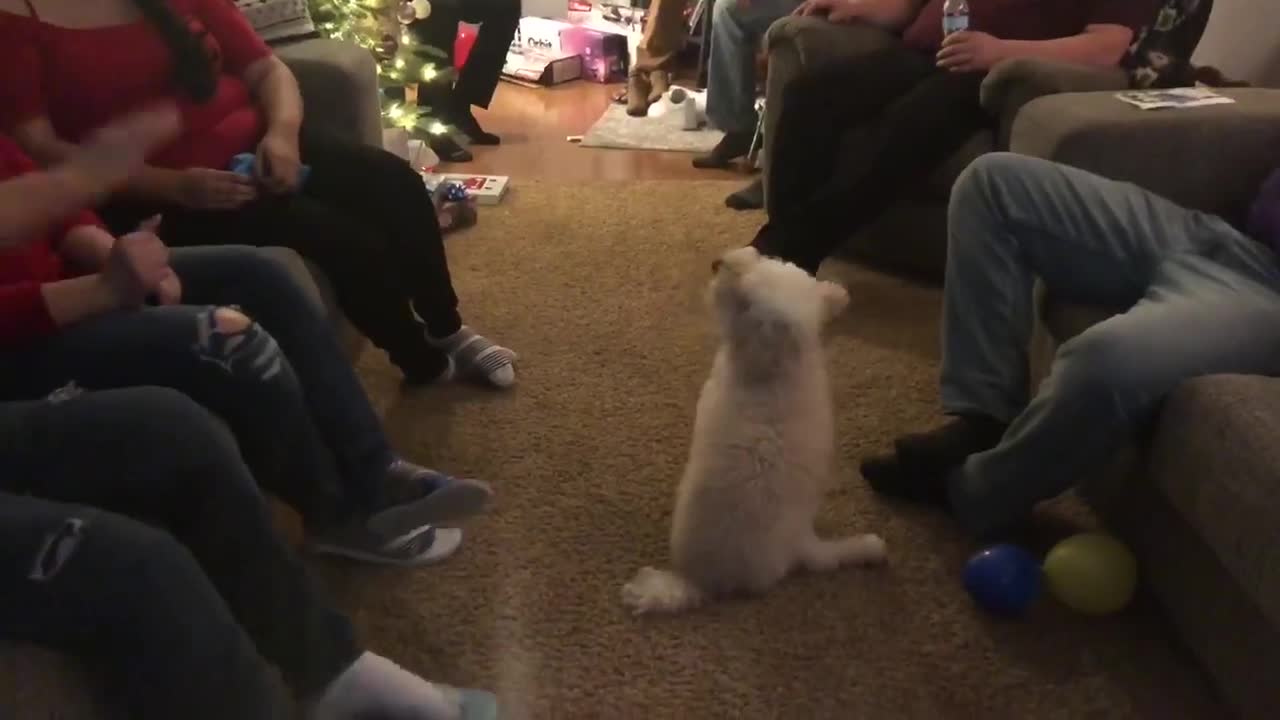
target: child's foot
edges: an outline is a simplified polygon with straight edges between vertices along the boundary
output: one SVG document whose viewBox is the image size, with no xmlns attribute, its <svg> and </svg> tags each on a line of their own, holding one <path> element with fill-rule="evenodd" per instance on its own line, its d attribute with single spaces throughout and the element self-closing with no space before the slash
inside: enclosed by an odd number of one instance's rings
<svg viewBox="0 0 1280 720">
<path fill-rule="evenodd" d="M 485 381 L 498 388 L 508 388 L 515 384 L 514 363 L 518 358 L 514 352 L 504 347 L 497 345 L 463 325 L 458 331 L 448 337 L 440 338 L 428 337 L 428 341 L 447 352 L 453 360 L 459 376 Z"/>
<path fill-rule="evenodd" d="M 399 720 L 497 720 L 497 703 L 492 694 L 484 691 L 459 689 L 432 683 L 406 670 L 390 660 L 370 652 L 366 652 L 329 684 L 308 714 L 309 720 L 357 720 L 361 718 L 395 718 Z"/>
<path fill-rule="evenodd" d="M 473 479 L 455 478 L 398 458 L 388 468 L 381 507 L 369 516 L 367 523 L 369 528 L 385 537 L 400 537 L 421 526 L 455 522 L 480 513 L 492 498 L 492 490 L 486 483 Z"/>
<path fill-rule="evenodd" d="M 390 536 L 372 529 L 364 518 L 351 521 L 345 525 L 325 530 L 308 539 L 308 549 L 319 554 L 333 555 L 366 563 L 409 567 L 432 564 L 443 560 L 453 554 L 462 542 L 462 531 L 456 528 L 436 528 L 429 526 L 419 527 L 412 532 L 399 536 Z"/>
<path fill-rule="evenodd" d="M 728 195 L 725 200 L 726 207 L 737 210 L 747 210 L 760 209 L 764 207 L 764 191 L 762 179 L 757 178 L 744 188 Z"/>
<path fill-rule="evenodd" d="M 727 168 L 735 159 L 745 156 L 749 152 L 754 136 L 754 132 L 736 131 L 726 132 L 714 148 L 706 154 L 694 157 L 692 161 L 693 167 L 701 169 L 714 169 Z"/>
</svg>

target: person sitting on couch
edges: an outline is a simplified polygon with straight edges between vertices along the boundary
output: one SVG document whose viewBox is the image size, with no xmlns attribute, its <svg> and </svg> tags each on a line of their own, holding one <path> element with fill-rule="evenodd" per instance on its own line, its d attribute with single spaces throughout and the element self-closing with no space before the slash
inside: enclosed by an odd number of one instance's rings
<svg viewBox="0 0 1280 720">
<path fill-rule="evenodd" d="M 277 720 L 292 716 L 289 699 L 277 692 L 268 663 L 276 667 L 310 720 L 356 720 L 375 716 L 412 720 L 497 720 L 496 700 L 488 692 L 436 685 L 361 647 L 350 619 L 323 596 L 273 523 L 272 514 L 232 438 L 211 413 L 181 393 L 167 388 L 141 386 L 0 403 L 0 614 L 0 639 L 52 648 L 89 663 L 106 675 L 104 700 L 122 717 L 203 720 Z"/>
<path fill-rule="evenodd" d="M 698 168 L 723 168 L 749 152 L 759 118 L 755 106 L 757 96 L 756 55 L 761 39 L 772 23 L 796 10 L 801 0 L 715 0 L 712 11 L 711 38 L 707 85 L 707 116 L 710 124 L 724 132 L 724 136 L 709 153 L 693 158 L 692 165 Z"/>
<path fill-rule="evenodd" d="M 972 534 L 988 536 L 1010 530 L 1026 519 L 1035 504 L 1066 491 L 1080 478 L 1098 469 L 1134 428 L 1152 418 L 1164 397 L 1185 379 L 1218 373 L 1280 375 L 1280 169 L 1267 181 L 1242 232 L 1222 218 L 1187 209 L 1137 187 L 1036 158 L 996 152 L 979 158 L 964 172 L 953 189 L 949 213 L 949 251 L 945 275 L 941 385 L 942 408 L 952 419 L 936 429 L 896 439 L 893 453 L 864 460 L 861 473 L 878 493 L 946 507 Z M 1033 285 L 1038 277 L 1055 299 L 1076 304 L 1131 308 L 1063 344 L 1037 394 L 1028 401 L 1028 347 L 1034 321 Z"/>
<path fill-rule="evenodd" d="M 296 78 L 251 29 L 243 15 L 227 0 L 0 0 L 0 131 L 8 131 L 43 165 L 61 158 L 92 129 L 124 113 L 158 101 L 176 101 L 184 111 L 185 135 L 150 158 L 150 164 L 102 214 L 116 233 L 129 232 L 143 219 L 162 213 L 165 240 L 179 246 L 234 243 L 289 246 L 317 264 L 333 284 L 340 306 L 360 331 L 389 355 L 410 384 L 437 382 L 461 376 L 503 388 L 514 384 L 514 353 L 487 340 L 463 324 L 431 198 L 420 176 L 405 162 L 389 152 L 302 130 L 303 109 Z M 228 171 L 234 156 L 257 153 L 253 178 Z M 304 183 L 303 163 L 311 169 Z"/>
<path fill-rule="evenodd" d="M 763 253 L 786 259 L 812 272 L 858 229 L 875 219 L 908 188 L 922 180 L 977 131 L 995 124 L 980 105 L 979 90 L 986 73 L 999 62 L 1017 58 L 1032 58 L 1099 67 L 1119 67 L 1137 31 L 1153 19 L 1158 0 L 970 0 L 969 30 L 943 35 L 942 0 L 807 0 L 798 13 L 825 16 L 831 21 L 871 23 L 891 30 L 902 30 L 902 42 L 867 55 L 826 64 L 797 78 L 787 87 L 771 149 L 769 218 L 752 243 Z M 842 153 L 850 137 L 858 139 L 855 152 Z M 874 128 L 865 138 L 855 134 Z"/>
<path fill-rule="evenodd" d="M 399 458 L 392 450 L 377 417 L 327 321 L 282 264 L 255 248 L 230 246 L 181 249 L 171 253 L 148 228 L 114 238 L 89 211 L 69 211 L 65 203 L 36 205 L 46 195 L 24 195 L 28 214 L 44 213 L 45 223 L 26 222 L 27 236 L 0 232 L 9 245 L 0 251 L 0 401 L 34 400 L 64 388 L 94 390 L 156 384 L 181 391 L 226 420 L 258 482 L 301 511 L 314 550 L 371 562 L 408 565 L 435 561 L 452 553 L 461 542 L 461 531 L 431 526 L 478 512 L 489 499 L 489 488 L 479 481 L 455 479 Z M 123 146 L 126 156 L 130 134 L 178 127 L 177 112 L 169 108 L 129 119 L 86 140 L 89 151 L 67 155 L 71 181 L 101 186 L 99 167 Z M 15 143 L 0 135 L 0 196 L 32 190 L 25 177 L 38 170 Z"/>
</svg>

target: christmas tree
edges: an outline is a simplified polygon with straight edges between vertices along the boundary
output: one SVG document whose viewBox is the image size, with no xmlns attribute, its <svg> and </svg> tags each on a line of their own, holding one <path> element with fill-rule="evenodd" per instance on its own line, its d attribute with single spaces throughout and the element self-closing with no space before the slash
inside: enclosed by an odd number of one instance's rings
<svg viewBox="0 0 1280 720">
<path fill-rule="evenodd" d="M 383 115 L 388 125 L 412 131 L 438 134 L 446 131 L 446 126 L 431 116 L 430 108 L 416 104 L 418 83 L 443 83 L 452 81 L 452 69 L 445 66 L 447 55 L 442 50 L 416 42 L 408 28 L 409 24 L 429 17 L 431 10 L 430 0 L 309 0 L 312 16 L 320 32 L 328 37 L 353 43 L 368 49 L 378 62 L 379 84 Z"/>
</svg>

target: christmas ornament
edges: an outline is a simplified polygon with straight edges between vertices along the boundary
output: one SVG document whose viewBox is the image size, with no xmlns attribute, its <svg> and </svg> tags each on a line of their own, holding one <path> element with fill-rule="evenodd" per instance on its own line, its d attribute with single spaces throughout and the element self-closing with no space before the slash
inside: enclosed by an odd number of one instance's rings
<svg viewBox="0 0 1280 720">
<path fill-rule="evenodd" d="M 415 21 L 418 17 L 413 3 L 407 0 L 401 2 L 396 11 L 396 18 L 402 24 L 407 25 Z"/>
<path fill-rule="evenodd" d="M 416 19 L 423 20 L 429 17 L 432 11 L 432 8 L 429 0 L 410 0 L 409 4 L 413 7 Z"/>
<path fill-rule="evenodd" d="M 376 52 L 380 60 L 388 60 L 396 55 L 399 47 L 398 42 L 394 36 L 390 34 L 383 34 L 376 48 Z"/>
</svg>

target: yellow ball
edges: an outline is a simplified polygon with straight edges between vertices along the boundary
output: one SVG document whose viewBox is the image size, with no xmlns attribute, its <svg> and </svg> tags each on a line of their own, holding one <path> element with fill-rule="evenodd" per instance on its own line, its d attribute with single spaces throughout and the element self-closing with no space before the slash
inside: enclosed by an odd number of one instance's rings
<svg viewBox="0 0 1280 720">
<path fill-rule="evenodd" d="M 1108 535 L 1097 533 L 1083 533 L 1064 540 L 1054 547 L 1045 558 L 1043 567 L 1049 589 L 1063 604 L 1079 612 L 1092 615 L 1105 615 L 1120 611 L 1131 601 L 1137 586 L 1137 562 L 1132 552 L 1120 541 Z"/>
</svg>

